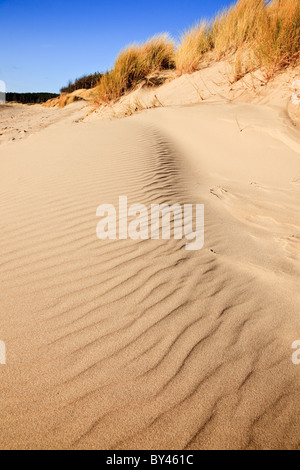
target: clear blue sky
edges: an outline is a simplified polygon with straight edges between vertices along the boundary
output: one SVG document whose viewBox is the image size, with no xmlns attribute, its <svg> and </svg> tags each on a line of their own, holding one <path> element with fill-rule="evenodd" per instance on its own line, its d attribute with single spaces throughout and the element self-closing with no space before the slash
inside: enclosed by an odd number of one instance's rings
<svg viewBox="0 0 300 470">
<path fill-rule="evenodd" d="M 210 18 L 218 11 L 235 2 L 230 0 L 105 0 L 0 0 L 0 80 L 6 81 L 7 91 L 26 92 L 43 91 L 56 92 L 70 80 L 89 73 L 106 71 L 111 68 L 119 51 L 132 42 L 141 42 L 157 33 L 169 32 L 176 40 L 184 30 L 193 25 L 202 18 Z"/>
</svg>

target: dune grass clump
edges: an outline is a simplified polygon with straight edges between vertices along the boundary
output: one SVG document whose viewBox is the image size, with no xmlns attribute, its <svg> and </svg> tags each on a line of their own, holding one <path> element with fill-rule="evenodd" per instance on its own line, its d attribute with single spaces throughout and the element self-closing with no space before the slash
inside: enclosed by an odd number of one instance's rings
<svg viewBox="0 0 300 470">
<path fill-rule="evenodd" d="M 207 57 L 207 53 L 211 51 L 210 59 L 219 60 L 225 56 L 236 52 L 247 47 L 251 47 L 256 37 L 262 23 L 265 4 L 265 0 L 239 0 L 235 6 L 233 6 L 219 14 L 210 24 L 204 22 L 191 29 L 182 36 L 181 41 L 176 53 L 176 64 L 177 70 L 181 73 L 191 73 L 199 69 L 202 61 Z"/>
<path fill-rule="evenodd" d="M 264 69 L 266 77 L 270 78 L 278 71 L 287 66 L 296 65 L 300 59 L 300 0 L 239 0 L 236 4 L 218 15 L 210 25 L 203 23 L 187 32 L 182 38 L 176 54 L 176 68 L 181 73 L 190 73 L 199 69 L 202 61 L 207 57 L 207 52 L 211 51 L 210 58 L 216 60 L 235 55 L 235 76 L 237 80 L 246 73 L 260 67 Z"/>
<path fill-rule="evenodd" d="M 257 33 L 255 43 L 253 47 L 258 61 L 258 66 L 263 67 L 268 77 L 272 77 L 276 71 L 289 66 L 296 66 L 300 59 L 300 0 L 275 0 L 270 5 L 265 8 L 260 27 Z"/>
<path fill-rule="evenodd" d="M 234 67 L 232 81 L 237 81 L 247 74 L 261 68 L 267 79 L 271 78 L 275 73 L 288 66 L 296 66 L 300 61 L 300 0 L 238 0 L 236 4 L 221 13 L 210 23 L 203 22 L 192 28 L 182 36 L 181 41 L 176 51 L 174 43 L 167 35 L 161 35 L 153 38 L 142 45 L 132 45 L 119 54 L 113 69 L 102 77 L 97 87 L 97 96 L 96 100 L 98 104 L 105 103 L 118 99 L 128 91 L 136 86 L 152 74 L 175 69 L 180 73 L 191 73 L 199 70 L 205 59 L 217 61 L 228 57 Z"/>
<path fill-rule="evenodd" d="M 166 35 L 162 35 L 153 38 L 142 45 L 134 45 L 129 47 L 120 53 L 116 61 L 113 69 L 102 77 L 97 88 L 98 95 L 98 99 L 103 102 L 107 102 L 118 99 L 127 91 L 135 87 L 149 75 L 154 72 L 175 69 L 175 46 L 173 41 Z"/>
<path fill-rule="evenodd" d="M 237 4 L 219 15 L 216 18 L 212 25 L 211 29 L 214 45 L 214 52 L 216 59 L 220 59 L 227 54 L 236 52 L 241 48 L 246 46 L 251 47 L 261 27 L 265 4 L 265 0 L 239 0 Z"/>
<path fill-rule="evenodd" d="M 176 68 L 181 73 L 191 73 L 199 69 L 200 62 L 204 55 L 212 49 L 214 45 L 212 36 L 209 25 L 203 22 L 202 23 L 190 29 L 189 31 L 185 32 L 181 39 L 181 42 L 176 52 Z"/>
</svg>

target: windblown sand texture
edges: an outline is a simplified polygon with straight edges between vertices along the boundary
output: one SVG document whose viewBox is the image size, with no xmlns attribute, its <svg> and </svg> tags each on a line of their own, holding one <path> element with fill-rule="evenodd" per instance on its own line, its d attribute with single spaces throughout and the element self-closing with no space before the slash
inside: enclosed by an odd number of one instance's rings
<svg viewBox="0 0 300 470">
<path fill-rule="evenodd" d="M 190 106 L 180 104 L 189 85 L 184 77 L 160 88 L 158 96 L 169 100 L 165 107 L 142 112 L 126 119 L 108 120 L 95 116 L 84 122 L 73 119 L 61 120 L 21 141 L 5 142 L 0 147 L 0 224 L 0 337 L 7 345 L 7 365 L 0 368 L 0 449 L 300 449 L 300 366 L 293 365 L 291 344 L 300 337 L 300 146 L 299 133 L 287 117 L 288 94 L 282 97 L 282 87 L 276 105 L 231 102 L 217 94 L 208 103 L 196 98 L 202 84 L 202 73 L 192 77 L 199 90 Z M 96 238 L 96 209 L 101 203 L 117 204 L 120 195 L 127 195 L 130 203 L 205 203 L 205 248 L 198 252 L 186 252 L 184 240 L 101 241 Z M 81 111 L 77 104 L 67 109 L 68 113 Z M 270 97 L 276 93 L 270 84 Z M 66 112 L 46 109 L 42 112 Z"/>
</svg>

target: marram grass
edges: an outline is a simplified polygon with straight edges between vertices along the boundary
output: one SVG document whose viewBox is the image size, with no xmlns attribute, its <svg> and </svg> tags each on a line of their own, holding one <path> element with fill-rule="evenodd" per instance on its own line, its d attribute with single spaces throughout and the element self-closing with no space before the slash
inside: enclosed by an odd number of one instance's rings
<svg viewBox="0 0 300 470">
<path fill-rule="evenodd" d="M 300 0 L 239 0 L 235 5 L 217 15 L 215 19 L 209 23 L 203 22 L 187 31 L 182 37 L 176 50 L 175 44 L 168 35 L 157 36 L 141 45 L 132 45 L 120 53 L 116 61 L 113 69 L 102 77 L 97 87 L 97 102 L 102 103 L 117 99 L 147 78 L 151 73 L 169 70 L 176 68 L 179 74 L 186 73 L 191 73 L 201 68 L 203 61 L 207 59 L 217 61 L 227 56 L 235 55 L 235 79 L 238 80 L 245 73 L 251 72 L 260 67 L 267 78 L 271 78 L 277 72 L 286 67 L 297 65 L 300 61 Z"/>
</svg>

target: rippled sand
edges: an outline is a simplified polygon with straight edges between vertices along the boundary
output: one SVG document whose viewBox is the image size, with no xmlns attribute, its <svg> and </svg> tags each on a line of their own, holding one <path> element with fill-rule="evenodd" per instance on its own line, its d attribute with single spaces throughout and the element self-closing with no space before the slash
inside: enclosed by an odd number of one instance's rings
<svg viewBox="0 0 300 470">
<path fill-rule="evenodd" d="M 291 344 L 300 337 L 300 299 L 299 286 L 300 264 L 300 136 L 278 109 L 263 105 L 212 103 L 150 110 L 126 119 L 77 123 L 75 118 L 61 121 L 25 139 L 0 146 L 0 296 L 0 337 L 7 345 L 7 366 L 1 366 L 0 393 L 1 449 L 71 449 L 295 449 L 300 447 L 300 366 L 293 365 Z M 183 240 L 101 241 L 96 238 L 96 208 L 103 203 L 118 204 L 119 195 L 127 195 L 130 203 L 205 203 L 205 248 L 198 252 L 186 252 Z"/>
</svg>

